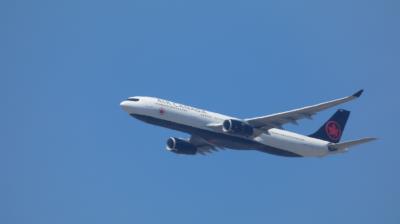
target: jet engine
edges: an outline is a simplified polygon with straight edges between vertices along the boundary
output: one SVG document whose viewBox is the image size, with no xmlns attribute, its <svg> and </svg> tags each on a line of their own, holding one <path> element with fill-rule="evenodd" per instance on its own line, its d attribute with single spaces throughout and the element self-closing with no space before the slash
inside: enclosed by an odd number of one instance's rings
<svg viewBox="0 0 400 224">
<path fill-rule="evenodd" d="M 196 146 L 195 146 L 189 142 L 188 141 L 177 138 L 172 137 L 167 140 L 167 150 L 173 152 L 177 154 L 182 154 L 193 155 L 197 153 L 197 149 Z"/>
<path fill-rule="evenodd" d="M 229 119 L 230 120 L 225 120 L 223 123 L 223 131 L 229 133 L 241 135 L 245 136 L 249 136 L 253 135 L 254 132 L 253 127 L 248 124 L 244 122 L 239 120 Z"/>
</svg>

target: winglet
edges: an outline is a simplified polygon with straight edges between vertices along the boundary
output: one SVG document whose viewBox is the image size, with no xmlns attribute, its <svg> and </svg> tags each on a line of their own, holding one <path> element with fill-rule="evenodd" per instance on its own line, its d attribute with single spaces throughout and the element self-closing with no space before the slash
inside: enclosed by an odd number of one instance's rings
<svg viewBox="0 0 400 224">
<path fill-rule="evenodd" d="M 354 97 L 358 97 L 357 98 L 361 96 L 364 90 L 362 89 L 360 90 L 354 94 L 353 95 Z"/>
</svg>

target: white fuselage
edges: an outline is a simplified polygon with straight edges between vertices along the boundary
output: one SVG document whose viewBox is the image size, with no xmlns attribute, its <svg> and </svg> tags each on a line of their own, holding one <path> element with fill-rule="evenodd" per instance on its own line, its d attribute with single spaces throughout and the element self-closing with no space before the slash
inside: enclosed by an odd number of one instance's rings
<svg viewBox="0 0 400 224">
<path fill-rule="evenodd" d="M 225 132 L 221 129 L 214 129 L 213 124 L 222 124 L 225 120 L 232 119 L 240 120 L 240 119 L 212 112 L 161 99 L 150 97 L 133 97 L 120 103 L 122 107 L 127 113 L 132 115 L 141 116 L 151 119 L 156 119 L 161 122 L 165 121 L 169 124 L 175 124 L 193 128 L 196 130 L 202 130 L 220 135 L 221 134 L 252 141 L 265 146 L 289 152 L 304 157 L 318 157 L 333 153 L 328 148 L 329 142 L 313 138 L 281 129 L 272 128 L 267 131 L 258 132 L 258 134 L 250 137 L 234 135 Z M 244 149 L 246 146 L 234 147 L 230 148 Z M 228 145 L 223 145 L 220 147 L 231 147 Z M 218 144 L 218 139 L 215 140 L 216 144 Z M 135 99 L 135 101 L 129 100 L 130 99 Z"/>
</svg>

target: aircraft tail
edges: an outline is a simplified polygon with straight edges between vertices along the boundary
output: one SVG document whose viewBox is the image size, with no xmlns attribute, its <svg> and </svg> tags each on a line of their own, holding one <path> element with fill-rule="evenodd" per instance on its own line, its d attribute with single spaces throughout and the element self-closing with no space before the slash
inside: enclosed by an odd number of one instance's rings
<svg viewBox="0 0 400 224">
<path fill-rule="evenodd" d="M 331 142 L 332 143 L 338 143 L 340 140 L 344 130 L 347 121 L 350 114 L 350 111 L 345 110 L 343 109 L 339 109 L 332 117 L 321 126 L 319 130 L 308 136 L 310 137 L 319 139 Z"/>
</svg>

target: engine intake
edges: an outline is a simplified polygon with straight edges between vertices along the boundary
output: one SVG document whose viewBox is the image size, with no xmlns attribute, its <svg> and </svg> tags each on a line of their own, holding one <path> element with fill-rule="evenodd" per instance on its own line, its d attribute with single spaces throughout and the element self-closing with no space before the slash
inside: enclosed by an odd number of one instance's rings
<svg viewBox="0 0 400 224">
<path fill-rule="evenodd" d="M 253 127 L 246 123 L 238 120 L 230 119 L 229 120 L 225 120 L 223 123 L 223 131 L 229 133 L 237 134 L 240 135 L 249 136 L 253 135 L 254 132 Z"/>
<path fill-rule="evenodd" d="M 167 150 L 178 154 L 182 154 L 193 155 L 197 153 L 197 150 L 196 146 L 195 146 L 189 142 L 188 141 L 177 138 L 172 137 L 167 140 Z"/>
</svg>

